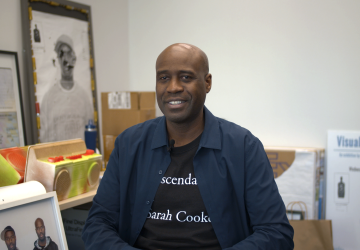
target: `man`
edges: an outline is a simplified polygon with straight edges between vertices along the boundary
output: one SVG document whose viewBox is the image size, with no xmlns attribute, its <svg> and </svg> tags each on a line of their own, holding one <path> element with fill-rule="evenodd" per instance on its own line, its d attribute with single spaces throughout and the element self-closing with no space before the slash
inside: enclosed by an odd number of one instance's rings
<svg viewBox="0 0 360 250">
<path fill-rule="evenodd" d="M 41 124 L 40 133 L 40 142 L 50 142 L 69 139 L 80 138 L 84 139 L 84 129 L 89 119 L 93 119 L 93 106 L 90 97 L 80 85 L 74 81 L 74 69 L 76 61 L 75 51 L 73 49 L 73 43 L 71 38 L 66 35 L 62 35 L 57 40 L 55 46 L 55 52 L 56 52 L 61 71 L 61 80 L 56 80 L 44 96 L 40 106 L 40 120 Z M 90 90 L 90 82 L 89 84 L 89 92 Z"/>
<path fill-rule="evenodd" d="M 34 250 L 42 249 L 47 250 L 57 250 L 58 248 L 57 244 L 54 242 L 52 240 L 49 236 L 46 236 L 45 232 L 45 228 L 43 220 L 41 218 L 37 218 L 35 221 L 35 230 L 38 237 L 38 238 L 34 243 Z"/>
<path fill-rule="evenodd" d="M 14 229 L 10 226 L 7 226 L 1 233 L 1 239 L 6 243 L 8 250 L 18 250 L 18 248 L 16 246 L 16 237 Z"/>
<path fill-rule="evenodd" d="M 285 208 L 274 181 L 272 169 L 260 141 L 247 130 L 230 122 L 214 117 L 204 105 L 205 99 L 212 86 L 212 77 L 209 71 L 207 56 L 197 47 L 187 44 L 174 44 L 165 49 L 158 57 L 156 63 L 156 91 L 158 104 L 164 116 L 133 126 L 122 133 L 117 139 L 106 170 L 91 209 L 83 231 L 83 239 L 88 250 L 95 249 L 263 249 L 293 249 L 293 230 L 286 217 Z"/>
</svg>

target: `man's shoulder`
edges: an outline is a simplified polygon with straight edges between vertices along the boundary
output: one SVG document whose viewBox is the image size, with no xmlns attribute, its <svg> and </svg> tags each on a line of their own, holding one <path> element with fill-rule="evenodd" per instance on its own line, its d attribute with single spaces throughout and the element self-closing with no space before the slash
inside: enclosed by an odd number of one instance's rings
<svg viewBox="0 0 360 250">
<path fill-rule="evenodd" d="M 36 245 L 38 241 L 38 239 L 34 241 L 34 246 L 33 250 L 37 250 L 38 249 Z"/>
<path fill-rule="evenodd" d="M 57 250 L 58 248 L 57 244 L 49 237 L 49 241 L 50 239 L 48 246 L 47 245 L 46 249 L 51 250 Z"/>
<path fill-rule="evenodd" d="M 229 146 L 234 149 L 247 151 L 252 149 L 253 148 L 257 145 L 262 144 L 260 140 L 247 129 L 239 125 L 224 119 L 215 117 L 217 118 L 219 124 L 219 128 L 222 140 L 222 145 L 226 145 Z"/>
<path fill-rule="evenodd" d="M 247 129 L 235 123 L 222 118 L 216 117 L 217 121 L 218 121 L 221 132 L 224 136 L 230 135 L 234 135 L 243 137 L 250 136 L 254 137 L 254 135 Z"/>
<path fill-rule="evenodd" d="M 50 241 L 49 246 L 57 247 L 57 245 L 51 238 Z"/>
<path fill-rule="evenodd" d="M 60 89 L 58 85 L 60 84 L 56 81 L 55 81 L 51 83 L 50 82 L 50 86 L 46 91 L 43 96 L 43 99 L 48 99 L 52 97 L 57 93 L 58 93 Z"/>
</svg>

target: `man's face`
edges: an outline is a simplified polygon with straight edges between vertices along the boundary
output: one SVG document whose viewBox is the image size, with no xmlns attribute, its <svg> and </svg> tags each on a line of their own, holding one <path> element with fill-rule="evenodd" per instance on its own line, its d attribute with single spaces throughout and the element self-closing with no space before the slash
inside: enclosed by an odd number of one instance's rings
<svg viewBox="0 0 360 250">
<path fill-rule="evenodd" d="M 42 221 L 38 220 L 39 221 L 36 221 L 35 225 L 35 229 L 38 237 L 40 241 L 44 241 L 45 239 L 45 227 Z"/>
<path fill-rule="evenodd" d="M 205 101 L 206 95 L 211 89 L 211 76 L 204 67 L 204 60 L 197 51 L 190 49 L 183 48 L 182 46 L 175 45 L 165 50 L 158 58 L 156 65 L 156 89 L 157 101 L 160 109 L 164 114 L 168 121 L 179 124 L 190 123 L 196 119 L 200 115 L 203 110 L 203 106 Z"/>
<path fill-rule="evenodd" d="M 15 250 L 16 248 L 16 236 L 14 231 L 7 231 L 5 234 L 5 242 L 7 246 L 8 249 L 11 250 Z"/>
<path fill-rule="evenodd" d="M 58 52 L 58 57 L 62 73 L 63 76 L 66 77 L 72 77 L 73 75 L 73 71 L 76 61 L 76 57 L 74 52 L 71 47 L 65 44 L 62 44 L 59 49 Z"/>
</svg>

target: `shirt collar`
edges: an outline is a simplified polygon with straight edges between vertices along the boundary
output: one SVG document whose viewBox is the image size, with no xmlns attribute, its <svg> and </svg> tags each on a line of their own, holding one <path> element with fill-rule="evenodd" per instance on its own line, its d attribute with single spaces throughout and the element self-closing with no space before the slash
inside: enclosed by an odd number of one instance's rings
<svg viewBox="0 0 360 250">
<path fill-rule="evenodd" d="M 157 125 L 155 129 L 152 141 L 151 148 L 152 149 L 158 148 L 163 146 L 167 146 L 168 144 L 168 139 L 166 125 L 166 120 L 165 116 L 163 116 L 159 118 L 160 120 Z"/>
<path fill-rule="evenodd" d="M 221 139 L 220 134 L 219 123 L 215 116 L 204 106 L 205 127 L 200 141 L 199 147 L 203 147 L 217 149 L 221 149 Z M 162 116 L 154 132 L 154 135 L 152 141 L 151 149 L 153 149 L 164 146 L 168 146 L 168 139 L 166 125 L 166 120 L 165 116 Z"/>
<path fill-rule="evenodd" d="M 46 248 L 49 244 L 51 240 L 50 236 L 46 236 L 46 245 L 43 247 L 42 247 L 38 244 L 39 240 L 39 239 L 35 241 L 35 247 L 39 248 L 37 249 L 42 249 Z"/>
<path fill-rule="evenodd" d="M 221 140 L 219 122 L 217 118 L 204 106 L 205 121 L 205 125 L 203 133 L 201 139 L 199 147 L 203 147 L 217 149 L 221 150 Z"/>
</svg>

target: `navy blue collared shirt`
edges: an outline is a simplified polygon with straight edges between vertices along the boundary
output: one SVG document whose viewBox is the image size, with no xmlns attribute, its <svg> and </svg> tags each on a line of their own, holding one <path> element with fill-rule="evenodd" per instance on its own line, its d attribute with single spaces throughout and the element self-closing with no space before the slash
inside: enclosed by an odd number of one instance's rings
<svg viewBox="0 0 360 250">
<path fill-rule="evenodd" d="M 214 116 L 204 107 L 205 127 L 193 163 L 199 189 L 216 235 L 222 248 L 227 250 L 234 249 L 265 249 L 282 250 L 293 249 L 293 230 L 288 221 L 284 204 L 280 196 L 273 176 L 273 172 L 261 142 L 247 130 L 235 124 Z M 136 125 L 128 129 L 118 136 L 105 173 L 93 202 L 82 236 L 87 250 L 110 249 L 136 249 L 132 247 L 135 242 L 143 226 L 161 180 L 171 161 L 170 154 L 167 150 L 168 142 L 165 117 L 161 117 Z"/>
</svg>

